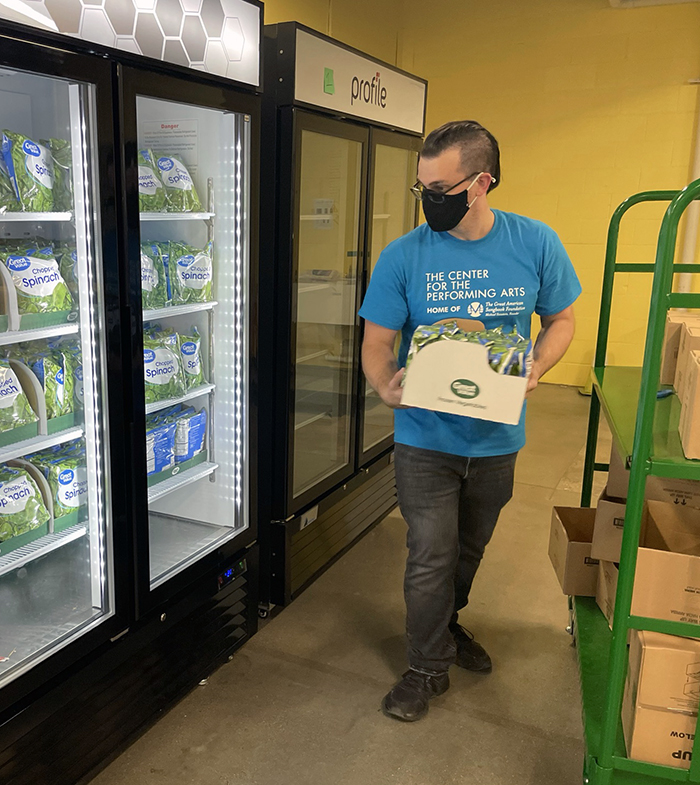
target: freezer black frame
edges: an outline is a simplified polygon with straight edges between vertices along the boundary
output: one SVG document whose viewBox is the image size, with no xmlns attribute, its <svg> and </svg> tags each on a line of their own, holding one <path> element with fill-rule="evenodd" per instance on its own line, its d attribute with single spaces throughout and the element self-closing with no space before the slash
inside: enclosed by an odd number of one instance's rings
<svg viewBox="0 0 700 785">
<path fill-rule="evenodd" d="M 28 696 L 45 687 L 50 681 L 125 630 L 133 618 L 133 582 L 129 580 L 132 546 L 128 525 L 129 507 L 127 497 L 114 491 L 120 487 L 127 487 L 130 481 L 127 457 L 129 453 L 128 435 L 130 426 L 122 371 L 124 350 L 121 317 L 123 305 L 123 292 L 120 281 L 118 237 L 118 208 L 119 170 L 115 156 L 117 132 L 113 119 L 115 66 L 98 57 L 64 48 L 66 41 L 58 36 L 55 46 L 42 41 L 42 58 L 38 69 L 35 37 L 21 26 L 3 23 L 0 27 L 0 66 L 94 86 L 95 94 L 94 131 L 97 139 L 96 164 L 100 203 L 93 208 L 99 211 L 101 232 L 102 290 L 101 294 L 105 327 L 104 352 L 106 371 L 104 382 L 107 392 L 105 427 L 109 434 L 109 485 L 113 494 L 104 501 L 111 511 L 114 607 L 110 616 L 71 642 L 62 646 L 0 689 L 0 724 L 30 703 Z"/>
<path fill-rule="evenodd" d="M 349 456 L 347 464 L 296 497 L 293 488 L 295 417 L 297 309 L 298 296 L 297 287 L 299 256 L 299 224 L 300 206 L 298 196 L 300 189 L 302 132 L 306 130 L 363 144 L 360 184 L 357 245 L 358 251 L 358 284 L 361 280 L 359 271 L 364 265 L 364 248 L 369 142 L 369 130 L 364 126 L 334 119 L 296 108 L 286 108 L 281 111 L 278 133 L 280 149 L 293 150 L 293 156 L 282 157 L 278 174 L 278 212 L 276 258 L 289 260 L 290 264 L 277 266 L 275 285 L 275 341 L 279 351 L 275 362 L 274 373 L 289 376 L 287 385 L 273 381 L 275 422 L 283 423 L 284 445 L 273 449 L 273 477 L 285 479 L 282 491 L 273 490 L 273 517 L 285 518 L 307 507 L 316 499 L 351 477 L 355 472 L 355 458 L 357 431 L 354 413 L 357 406 L 357 369 L 359 362 L 359 336 L 357 319 L 354 330 L 353 362 L 350 398 Z M 358 308 L 361 285 L 357 285 L 355 297 Z"/>
<path fill-rule="evenodd" d="M 377 145 L 402 149 L 419 153 L 422 146 L 422 138 L 400 131 L 389 131 L 377 128 L 370 128 L 370 155 L 364 264 L 361 282 L 361 301 L 363 300 L 368 288 L 370 277 L 373 227 L 375 223 L 372 219 L 376 173 L 375 159 Z M 365 378 L 364 374 L 360 368 L 358 386 L 357 449 L 357 470 L 361 469 L 392 448 L 394 444 L 393 429 L 391 435 L 366 450 L 364 448 L 364 431 L 366 407 Z M 415 199 L 414 225 L 417 225 L 419 213 L 419 202 Z M 358 318 L 360 323 L 360 346 L 363 340 L 365 327 L 364 321 Z"/>
<path fill-rule="evenodd" d="M 257 387 L 258 251 L 258 179 L 260 148 L 257 130 L 260 125 L 259 99 L 253 94 L 234 90 L 235 85 L 230 81 L 190 71 L 185 80 L 178 75 L 160 73 L 160 69 L 134 68 L 119 64 L 119 115 L 122 122 L 124 187 L 123 249 L 128 260 L 125 284 L 129 293 L 128 318 L 130 339 L 128 368 L 132 409 L 131 451 L 133 507 L 132 512 L 132 534 L 135 543 L 136 569 L 134 589 L 138 619 L 159 606 L 170 598 L 217 568 L 223 559 L 230 558 L 257 540 L 257 402 L 254 392 Z M 251 123 L 250 169 L 251 173 L 248 212 L 249 250 L 248 287 L 248 469 L 247 505 L 249 520 L 246 529 L 169 578 L 161 585 L 151 589 L 145 438 L 145 402 L 143 382 L 143 322 L 141 305 L 140 250 L 140 224 L 137 163 L 138 143 L 136 101 L 137 96 L 246 115 Z"/>
</svg>

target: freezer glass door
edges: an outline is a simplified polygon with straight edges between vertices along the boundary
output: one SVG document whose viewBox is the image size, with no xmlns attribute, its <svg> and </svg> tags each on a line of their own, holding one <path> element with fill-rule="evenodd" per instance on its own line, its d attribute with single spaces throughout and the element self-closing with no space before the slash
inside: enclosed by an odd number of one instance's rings
<svg viewBox="0 0 700 785">
<path fill-rule="evenodd" d="M 353 372 L 356 348 L 356 306 L 363 148 L 362 142 L 303 129 L 301 137 L 296 334 L 294 421 L 293 493 L 296 498 L 350 463 L 351 449 Z"/>
<path fill-rule="evenodd" d="M 101 238 L 94 85 L 0 68 L 0 123 L 2 143 L 0 154 L 0 687 L 114 614 L 112 538 L 109 495 L 109 449 L 107 441 Z"/>
<path fill-rule="evenodd" d="M 369 260 L 368 282 L 383 249 L 394 240 L 412 230 L 416 221 L 416 200 L 408 189 L 416 182 L 418 157 L 417 151 L 380 144 L 374 147 L 374 182 L 371 200 L 370 222 L 371 244 Z M 392 437 L 394 428 L 393 411 L 384 404 L 378 395 L 364 379 L 365 388 L 364 405 L 364 423 L 362 437 L 362 451 L 366 452 Z"/>
<path fill-rule="evenodd" d="M 142 96 L 137 97 L 141 280 L 149 528 L 150 582 L 152 590 L 248 527 L 247 506 L 247 320 L 248 212 L 250 121 L 240 114 Z"/>
</svg>

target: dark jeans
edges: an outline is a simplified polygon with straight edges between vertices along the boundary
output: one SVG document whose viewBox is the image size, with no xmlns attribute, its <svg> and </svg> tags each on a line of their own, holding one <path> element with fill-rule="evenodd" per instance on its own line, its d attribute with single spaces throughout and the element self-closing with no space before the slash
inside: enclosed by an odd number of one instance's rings
<svg viewBox="0 0 700 785">
<path fill-rule="evenodd" d="M 407 547 L 409 551 L 405 575 L 404 590 L 407 612 L 408 657 L 411 668 L 425 672 L 445 672 L 455 660 L 456 650 L 448 625 L 457 621 L 458 611 L 467 605 L 473 581 L 502 509 L 512 497 L 517 453 L 495 457 L 469 458 L 397 444 L 395 448 L 395 465 L 400 509 L 408 525 Z"/>
</svg>

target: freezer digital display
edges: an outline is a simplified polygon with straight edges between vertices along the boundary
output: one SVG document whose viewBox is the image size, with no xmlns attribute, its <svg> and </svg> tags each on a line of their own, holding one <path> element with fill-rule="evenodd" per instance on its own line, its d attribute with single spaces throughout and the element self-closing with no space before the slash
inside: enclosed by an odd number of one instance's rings
<svg viewBox="0 0 700 785">
<path fill-rule="evenodd" d="M 100 198 L 96 156 L 94 86 L 0 67 L 0 686 L 111 615 L 114 603 L 111 520 L 109 502 L 109 457 L 105 416 L 107 409 L 99 210 Z"/>
<path fill-rule="evenodd" d="M 143 313 L 143 350 L 151 588 L 155 588 L 247 527 L 247 328 L 247 211 L 249 167 L 249 119 L 240 114 L 137 96 L 141 290 Z"/>
</svg>

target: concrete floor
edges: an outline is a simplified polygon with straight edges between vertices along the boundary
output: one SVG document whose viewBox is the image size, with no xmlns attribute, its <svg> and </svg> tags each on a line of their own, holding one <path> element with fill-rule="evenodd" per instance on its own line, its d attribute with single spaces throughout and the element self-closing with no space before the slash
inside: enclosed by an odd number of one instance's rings
<svg viewBox="0 0 700 785">
<path fill-rule="evenodd" d="M 588 402 L 573 389 L 542 385 L 529 403 L 528 445 L 519 458 L 515 498 L 505 510 L 474 587 L 471 605 L 461 618 L 494 657 L 494 674 L 485 677 L 452 668 L 452 689 L 431 703 L 429 716 L 412 726 L 385 719 L 379 709 L 381 698 L 405 668 L 402 585 L 405 525 L 397 511 L 387 518 L 297 600 L 274 619 L 204 686 L 196 689 L 98 777 L 93 785 L 457 785 L 582 785 L 582 740 L 575 652 L 565 631 L 568 610 L 546 555 L 552 504 L 578 505 Z M 609 447 L 609 434 L 603 434 L 600 455 Z"/>
</svg>

